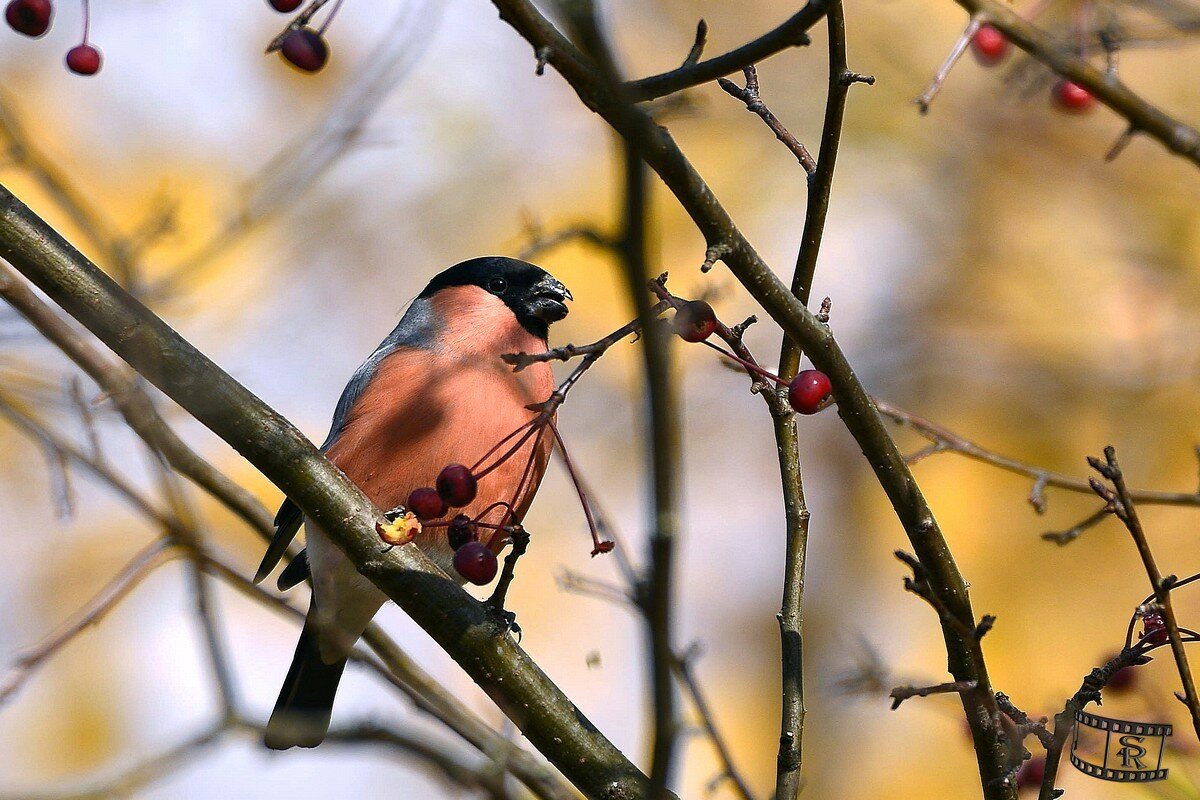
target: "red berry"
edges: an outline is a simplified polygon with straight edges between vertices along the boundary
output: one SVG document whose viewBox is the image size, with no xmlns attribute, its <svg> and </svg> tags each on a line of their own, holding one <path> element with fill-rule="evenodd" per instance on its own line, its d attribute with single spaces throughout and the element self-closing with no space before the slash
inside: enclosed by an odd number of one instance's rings
<svg viewBox="0 0 1200 800">
<path fill-rule="evenodd" d="M 27 36 L 36 38 L 41 36 L 49 29 L 53 10 L 51 0 L 12 0 L 7 5 L 5 15 L 7 22 L 12 29 Z"/>
<path fill-rule="evenodd" d="M 459 514 L 451 521 L 447 531 L 449 546 L 456 551 L 464 545 L 477 539 L 477 528 L 470 518 L 463 514 Z"/>
<path fill-rule="evenodd" d="M 445 515 L 449 507 L 439 494 L 436 489 L 429 487 L 424 487 L 413 490 L 408 497 L 407 508 L 423 521 L 435 520 Z"/>
<path fill-rule="evenodd" d="M 1017 773 L 1016 780 L 1018 790 L 1033 789 L 1040 787 L 1044 776 L 1046 764 L 1044 755 L 1026 760 Z"/>
<path fill-rule="evenodd" d="M 675 332 L 686 341 L 695 343 L 707 339 L 716 329 L 716 318 L 712 307 L 706 302 L 702 300 L 694 300 L 686 303 L 677 310 L 672 324 Z"/>
<path fill-rule="evenodd" d="M 468 467 L 460 464 L 451 464 L 443 469 L 439 474 L 435 482 L 436 490 L 442 499 L 451 507 L 465 507 L 477 496 L 477 480 Z"/>
<path fill-rule="evenodd" d="M 274 10 L 282 13 L 286 13 L 294 11 L 302 4 L 303 0 L 267 0 Z"/>
<path fill-rule="evenodd" d="M 72 72 L 82 75 L 93 75 L 99 71 L 102 61 L 101 52 L 91 44 L 80 44 L 70 50 L 66 57 L 66 65 Z"/>
<path fill-rule="evenodd" d="M 1146 639 L 1153 644 L 1159 644 L 1167 641 L 1169 637 L 1166 628 L 1165 622 L 1161 613 L 1157 611 L 1150 611 L 1143 614 L 1143 619 L 1144 629 L 1141 638 Z"/>
<path fill-rule="evenodd" d="M 789 385 L 788 394 L 788 401 L 792 408 L 800 414 L 809 415 L 817 413 L 824 408 L 831 393 L 832 387 L 828 376 L 818 370 L 812 369 L 799 372 Z"/>
<path fill-rule="evenodd" d="M 1011 49 L 1011 43 L 1003 33 L 991 24 L 983 24 L 977 30 L 971 40 L 972 52 L 979 63 L 985 66 L 993 66 L 998 64 L 1006 58 Z"/>
<path fill-rule="evenodd" d="M 323 68 L 327 62 L 329 54 L 328 45 L 319 33 L 312 29 L 306 27 L 289 32 L 285 37 L 280 48 L 281 56 L 288 62 L 300 70 L 311 73 L 317 72 Z"/>
<path fill-rule="evenodd" d="M 1065 79 L 1061 79 L 1054 84 L 1052 91 L 1052 99 L 1056 107 L 1064 111 L 1079 113 L 1089 111 L 1096 102 L 1093 95 L 1084 87 L 1072 81 Z"/>
<path fill-rule="evenodd" d="M 495 554 L 485 545 L 477 541 L 472 541 L 463 545 L 456 550 L 453 560 L 453 566 L 460 575 L 472 584 L 483 586 L 491 582 L 496 576 L 498 569 L 498 560 Z"/>
</svg>

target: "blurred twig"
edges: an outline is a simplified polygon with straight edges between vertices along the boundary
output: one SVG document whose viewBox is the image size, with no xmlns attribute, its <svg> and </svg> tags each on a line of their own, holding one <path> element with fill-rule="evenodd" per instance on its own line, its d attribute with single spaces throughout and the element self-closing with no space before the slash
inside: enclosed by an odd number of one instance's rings
<svg viewBox="0 0 1200 800">
<path fill-rule="evenodd" d="M 84 630 L 97 624 L 146 577 L 157 568 L 179 555 L 179 551 L 166 540 L 160 537 L 138 552 L 96 596 L 41 642 L 18 656 L 12 665 L 10 678 L 0 687 L 0 704 L 12 697 L 36 671 L 41 665 Z"/>
<path fill-rule="evenodd" d="M 1121 82 L 1115 74 L 1092 65 L 1066 48 L 1053 36 L 1024 19 L 1008 6 L 994 0 L 954 0 L 974 18 L 989 23 L 997 28 L 1018 47 L 1062 76 L 1084 87 L 1099 100 L 1127 121 L 1131 131 L 1148 135 L 1157 140 L 1171 151 L 1200 166 L 1200 132 L 1166 114 Z"/>
<path fill-rule="evenodd" d="M 1047 486 L 1090 495 L 1093 491 L 1088 480 L 1041 468 L 1001 455 L 963 437 L 938 424 L 876 397 L 875 403 L 880 412 L 900 425 L 911 428 L 934 445 L 937 452 L 953 452 L 1035 480 L 1035 488 L 1029 500 L 1039 512 L 1045 509 L 1043 491 Z M 1200 506 L 1200 492 L 1172 492 L 1142 489 L 1128 489 L 1132 501 L 1142 504 Z"/>
<path fill-rule="evenodd" d="M 1136 509 L 1135 502 L 1127 486 L 1113 447 L 1109 446 L 1104 449 L 1104 460 L 1089 457 L 1089 463 L 1112 485 L 1111 490 L 1098 481 L 1093 481 L 1092 487 L 1099 496 L 1107 501 L 1110 509 L 1125 526 L 1133 539 L 1152 587 L 1157 605 L 1161 613 L 1179 675 L 1185 692 L 1186 700 L 1196 735 L 1200 740 L 1200 703 L 1172 602 L 1171 591 L 1177 581 L 1175 575 L 1163 576 L 1153 555 Z"/>
</svg>

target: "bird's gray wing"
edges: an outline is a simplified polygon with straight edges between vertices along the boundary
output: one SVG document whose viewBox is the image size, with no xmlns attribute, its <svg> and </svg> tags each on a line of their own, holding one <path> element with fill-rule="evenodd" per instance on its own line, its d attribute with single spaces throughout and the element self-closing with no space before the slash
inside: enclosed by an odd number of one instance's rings
<svg viewBox="0 0 1200 800">
<path fill-rule="evenodd" d="M 429 298 L 419 298 L 414 300 L 396 327 L 358 368 L 344 389 L 336 406 L 329 434 L 319 449 L 326 452 L 341 434 L 349 418 L 351 410 L 373 377 L 380 363 L 399 348 L 433 348 L 439 326 Z M 256 584 L 273 571 L 285 554 L 303 522 L 303 512 L 290 498 L 285 498 L 274 520 L 276 530 L 254 578 Z"/>
</svg>

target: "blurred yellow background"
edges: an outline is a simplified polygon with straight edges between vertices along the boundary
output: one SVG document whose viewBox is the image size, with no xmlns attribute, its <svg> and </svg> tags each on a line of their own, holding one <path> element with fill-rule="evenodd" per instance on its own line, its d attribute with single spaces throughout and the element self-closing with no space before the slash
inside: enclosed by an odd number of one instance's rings
<svg viewBox="0 0 1200 800">
<path fill-rule="evenodd" d="M 261 50 L 284 22 L 262 2 L 127 2 L 97 3 L 92 37 L 107 59 L 96 79 L 68 75 L 60 57 L 77 39 L 79 8 L 60 2 L 53 31 L 38 42 L 0 31 L 0 90 L 40 149 L 120 232 L 131 232 L 171 204 L 175 226 L 145 253 L 146 278 L 179 277 L 154 307 L 183 334 L 318 441 L 342 386 L 432 274 L 471 255 L 519 252 L 531 218 L 548 231 L 580 222 L 612 229 L 619 179 L 610 132 L 551 71 L 537 79 L 530 50 L 483 0 L 351 0 L 331 29 L 332 64 L 316 78 L 297 74 Z M 847 3 L 850 67 L 878 80 L 852 89 L 815 297 L 833 297 L 833 328 L 869 390 L 1009 456 L 1082 476 L 1085 456 L 1113 443 L 1134 486 L 1186 490 L 1196 487 L 1200 364 L 1200 174 L 1139 137 L 1114 164 L 1102 159 L 1124 125 L 1105 109 L 1072 118 L 1052 111 L 1044 90 L 1022 100 L 998 70 L 963 60 L 925 118 L 912 105 L 966 21 L 952 1 Z M 885 684 L 945 681 L 944 652 L 932 610 L 904 591 L 893 550 L 908 546 L 883 495 L 833 411 L 802 420 L 802 455 L 813 518 L 806 592 L 806 797 L 978 797 L 974 760 L 954 697 L 912 700 L 893 713 L 883 693 L 848 696 L 837 683 L 873 650 L 891 670 Z M 773 787 L 779 708 L 778 629 L 784 529 L 769 417 L 742 380 L 698 348 L 677 348 L 685 405 L 685 502 L 677 606 L 679 644 L 703 643 L 698 670 L 740 766 L 761 797 Z M 946 453 L 915 467 L 971 587 L 976 611 L 999 617 L 984 646 L 996 687 L 1032 714 L 1053 714 L 1091 668 L 1117 647 L 1148 583 L 1125 531 L 1109 520 L 1064 549 L 1040 540 L 1040 532 L 1065 528 L 1095 509 L 1094 499 L 1051 490 L 1044 518 L 1026 504 L 1029 482 Z M 109 775 L 201 729 L 216 708 L 179 564 L 162 568 L 100 626 L 83 634 L 0 709 L 0 791 L 46 790 Z M 616 581 L 612 558 L 590 559 L 585 524 L 562 472 L 552 470 L 528 521 L 535 537 L 511 596 L 528 650 L 597 725 L 641 764 L 645 760 L 646 693 L 640 622 L 624 609 L 558 589 L 560 570 Z M 155 531 L 80 473 L 74 517 L 56 518 L 43 450 L 1 424 L 0 660 L 8 663 L 94 593 Z M 804 210 L 805 174 L 759 121 L 712 85 L 665 122 L 767 261 L 789 277 Z M 409 765 L 362 748 L 271 754 L 247 739 L 224 741 L 143 794 L 148 797 L 453 796 L 453 790 Z M 644 518 L 636 347 L 618 346 L 572 394 L 560 422 L 573 453 L 640 555 Z M 760 34 L 795 10 L 792 4 L 658 1 L 612 5 L 608 18 L 630 76 L 670 69 L 688 52 L 697 18 L 707 18 L 713 55 Z M 295 628 L 225 590 L 217 596 L 246 707 L 265 717 L 291 658 Z M 593 341 L 630 317 L 613 265 L 593 249 L 571 244 L 538 259 L 575 293 L 573 314 L 555 329 L 556 343 Z M 815 152 L 823 109 L 826 37 L 818 25 L 810 48 L 786 52 L 759 67 L 765 102 Z M 657 259 L 680 294 L 721 286 L 718 313 L 733 322 L 757 310 L 720 267 L 701 277 L 704 242 L 666 191 L 655 189 Z M 1178 118 L 1200 123 L 1199 42 L 1122 53 L 1122 77 Z M 1200 796 L 1200 751 L 1187 725 L 1176 729 L 1169 788 L 1104 785 L 1063 766 L 1068 797 Z M 328 166 L 314 130 L 383 64 L 394 66 L 387 97 Z M 1200 570 L 1196 509 L 1141 509 L 1162 569 L 1182 576 Z M 0 327 L 0 377 L 63 385 L 65 362 L 8 314 Z M 1182 723 L 1169 656 L 1144 669 L 1137 691 L 1111 697 L 1099 714 Z M 409 721 L 434 737 L 446 736 L 364 672 L 351 670 L 340 694 L 334 721 L 373 717 Z M 380 617 L 422 663 L 498 726 L 501 716 L 416 627 L 392 607 Z M 280 495 L 230 450 L 176 411 L 185 437 L 274 507 Z M 92 255 L 101 255 L 19 164 L 5 163 L 2 181 Z M 218 544 L 251 574 L 262 544 L 230 515 L 206 500 L 200 509 Z M 688 738 L 678 785 L 684 797 L 702 797 L 719 766 L 700 735 Z M 137 443 L 113 420 L 103 424 L 110 458 L 147 481 Z M 777 354 L 779 331 L 764 321 L 746 335 L 751 349 L 768 363 Z M 1200 588 L 1178 595 L 1182 623 L 1200 627 Z M 195 262 L 206 241 L 253 218 L 253 226 Z M 924 444 L 901 430 L 906 449 Z"/>
</svg>

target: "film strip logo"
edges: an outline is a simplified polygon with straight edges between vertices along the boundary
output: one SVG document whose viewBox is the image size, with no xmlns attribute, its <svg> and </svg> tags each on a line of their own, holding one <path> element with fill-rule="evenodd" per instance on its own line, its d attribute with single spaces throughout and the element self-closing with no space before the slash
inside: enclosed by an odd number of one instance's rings
<svg viewBox="0 0 1200 800">
<path fill-rule="evenodd" d="M 1172 735 L 1172 725 L 1123 721 L 1077 711 L 1075 715 L 1076 722 L 1070 755 L 1070 762 L 1083 773 L 1102 780 L 1118 782 L 1149 782 L 1163 780 L 1168 776 L 1168 769 L 1161 767 L 1167 738 Z"/>
</svg>

